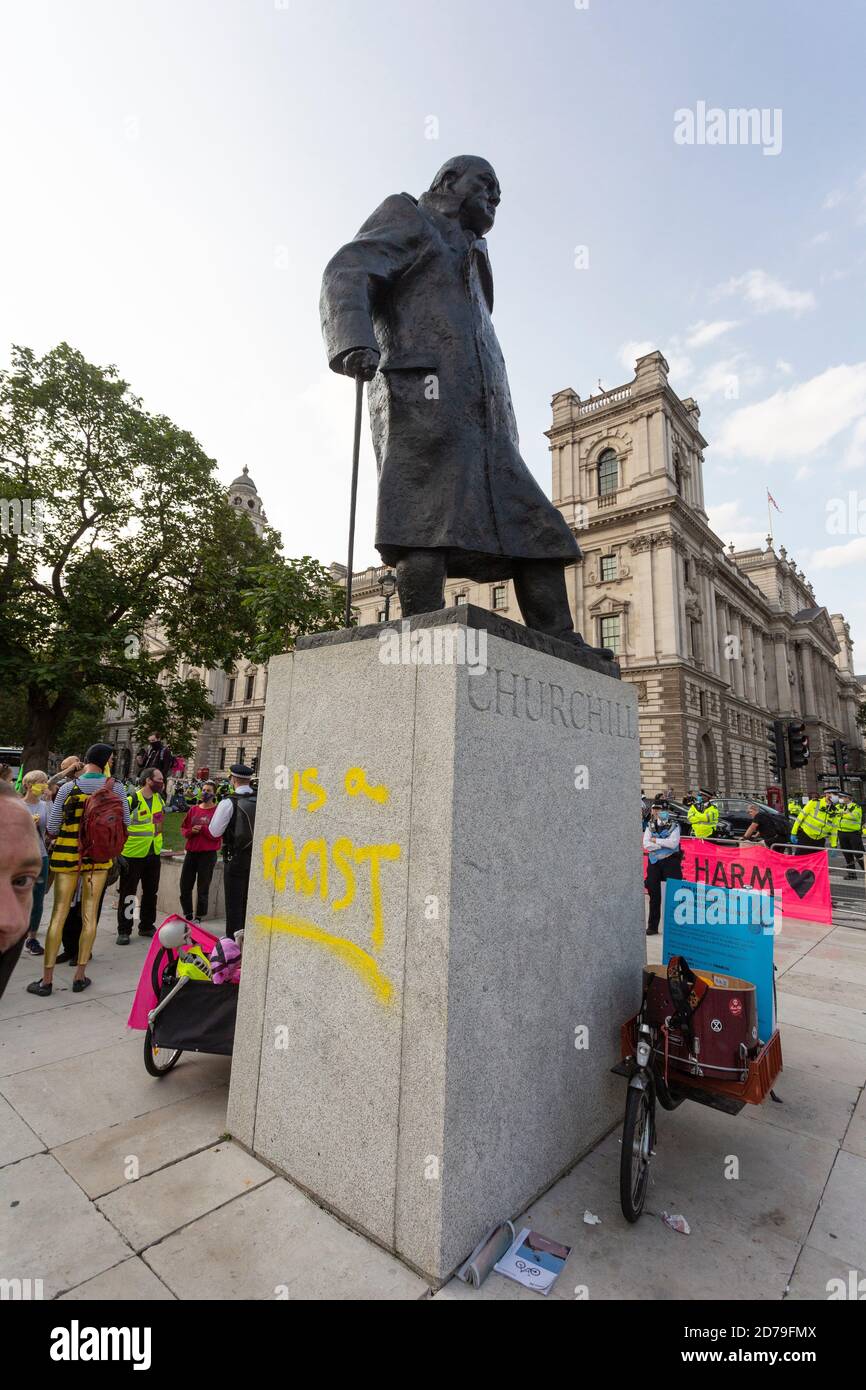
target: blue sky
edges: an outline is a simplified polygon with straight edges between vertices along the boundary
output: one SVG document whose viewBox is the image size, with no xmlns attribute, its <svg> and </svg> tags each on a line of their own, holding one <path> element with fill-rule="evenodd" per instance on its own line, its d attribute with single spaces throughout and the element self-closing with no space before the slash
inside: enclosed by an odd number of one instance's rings
<svg viewBox="0 0 866 1390">
<path fill-rule="evenodd" d="M 549 489 L 549 397 L 569 384 L 583 396 L 630 379 L 636 353 L 658 345 L 670 361 L 674 389 L 698 398 L 707 439 L 706 492 L 712 521 L 724 540 L 750 544 L 766 534 L 766 489 L 777 498 L 776 535 L 814 581 L 819 601 L 849 617 L 866 671 L 866 342 L 866 97 L 862 75 L 866 9 L 858 0 L 727 0 L 476 0 L 78 0 L 6 6 L 0 18 L 0 72 L 5 208 L 0 231 L 4 291 L 0 305 L 0 355 L 13 340 L 41 350 L 65 338 L 96 362 L 115 362 L 147 404 L 194 431 L 228 482 L 247 463 L 290 553 L 344 559 L 352 416 L 352 386 L 326 370 L 316 305 L 323 264 L 389 192 L 421 192 L 447 156 L 481 153 L 496 165 L 504 195 L 490 243 L 497 292 L 496 323 L 507 361 L 525 458 Z M 781 110 L 781 150 L 772 156 L 758 144 L 677 144 L 674 112 L 709 107 Z M 374 469 L 365 440 L 356 558 L 373 562 Z M 575 268 L 577 246 L 588 247 L 589 267 Z"/>
</svg>

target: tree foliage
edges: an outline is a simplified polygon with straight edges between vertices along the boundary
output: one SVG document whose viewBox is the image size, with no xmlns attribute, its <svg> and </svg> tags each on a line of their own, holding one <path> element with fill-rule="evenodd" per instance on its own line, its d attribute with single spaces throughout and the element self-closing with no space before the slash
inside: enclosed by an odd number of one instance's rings
<svg viewBox="0 0 866 1390">
<path fill-rule="evenodd" d="M 248 518 L 230 506 L 211 460 L 192 435 L 164 416 L 148 412 L 114 367 L 96 367 L 64 342 L 40 358 L 29 349 L 14 346 L 10 370 L 0 372 L 0 498 L 30 501 L 30 525 L 5 502 L 0 530 L 0 687 L 23 698 L 25 767 L 43 763 L 75 710 L 85 715 L 125 694 L 138 713 L 136 733 L 158 728 L 179 751 L 191 750 L 195 729 L 214 713 L 197 667 L 230 669 L 240 657 L 279 650 L 279 631 L 290 635 L 327 619 L 321 578 L 314 561 L 288 562 L 279 554 L 279 537 L 268 529 L 259 537 Z"/>
</svg>

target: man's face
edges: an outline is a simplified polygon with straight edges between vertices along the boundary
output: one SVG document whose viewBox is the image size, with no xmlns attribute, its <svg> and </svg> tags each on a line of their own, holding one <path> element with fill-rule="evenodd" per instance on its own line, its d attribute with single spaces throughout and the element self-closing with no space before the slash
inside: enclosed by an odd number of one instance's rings
<svg viewBox="0 0 866 1390">
<path fill-rule="evenodd" d="M 38 837 L 30 814 L 21 802 L 4 796 L 0 800 L 0 950 L 8 950 L 27 932 L 32 905 L 33 887 L 42 869 L 42 856 Z"/>
<path fill-rule="evenodd" d="M 150 793 L 154 792 L 161 793 L 164 788 L 164 781 L 161 775 L 157 777 L 148 779 L 148 786 Z"/>
<path fill-rule="evenodd" d="M 451 185 L 452 192 L 461 199 L 459 218 L 462 226 L 480 236 L 484 236 L 493 227 L 497 208 L 501 198 L 501 190 L 495 174 L 487 165 L 473 166 Z"/>
</svg>

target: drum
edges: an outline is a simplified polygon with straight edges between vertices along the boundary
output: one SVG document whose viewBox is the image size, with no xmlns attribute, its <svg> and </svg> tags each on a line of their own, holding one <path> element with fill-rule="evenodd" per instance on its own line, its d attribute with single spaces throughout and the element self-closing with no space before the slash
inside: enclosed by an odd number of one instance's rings
<svg viewBox="0 0 866 1390">
<path fill-rule="evenodd" d="M 695 969 L 694 974 L 707 985 L 707 990 L 691 1017 L 690 1030 L 670 1029 L 668 1041 L 668 1056 L 671 1072 L 685 1071 L 692 1075 L 731 1081 L 745 1078 L 749 1059 L 758 1051 L 757 1006 L 755 985 L 742 979 Z M 644 993 L 646 997 L 645 1016 L 650 1025 L 659 1029 L 675 1011 L 668 984 L 666 965 L 646 965 L 643 974 Z M 656 1045 L 660 1061 L 664 1055 L 664 1037 L 660 1035 Z"/>
</svg>

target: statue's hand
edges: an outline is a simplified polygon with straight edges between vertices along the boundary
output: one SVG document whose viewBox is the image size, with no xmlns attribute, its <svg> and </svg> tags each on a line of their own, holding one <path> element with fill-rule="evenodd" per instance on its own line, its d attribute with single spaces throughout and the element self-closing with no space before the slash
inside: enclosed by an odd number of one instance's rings
<svg viewBox="0 0 866 1390">
<path fill-rule="evenodd" d="M 342 371 L 345 375 L 369 381 L 377 371 L 380 358 L 379 351 L 364 348 L 353 350 L 347 353 L 342 362 Z"/>
</svg>

